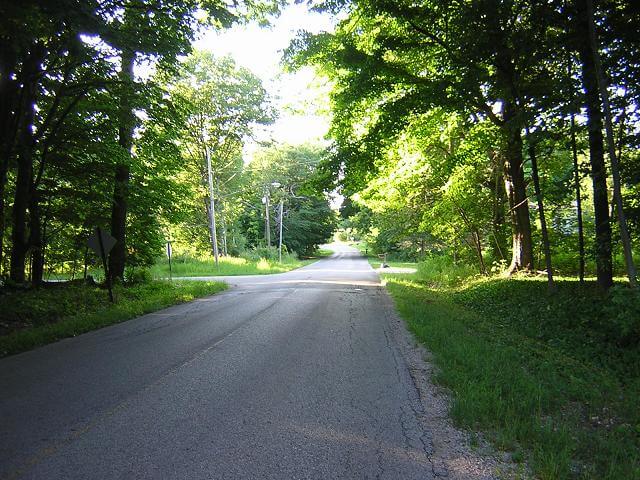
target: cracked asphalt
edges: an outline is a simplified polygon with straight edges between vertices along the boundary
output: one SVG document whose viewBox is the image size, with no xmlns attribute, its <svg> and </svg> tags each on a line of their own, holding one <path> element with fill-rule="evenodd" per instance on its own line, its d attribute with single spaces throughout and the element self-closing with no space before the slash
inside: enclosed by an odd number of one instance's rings
<svg viewBox="0 0 640 480">
<path fill-rule="evenodd" d="M 164 310 L 0 361 L 0 478 L 41 479 L 430 479 L 450 475 L 443 463 L 434 460 L 434 435 L 421 419 L 425 407 L 393 331 L 394 312 L 376 273 L 354 249 L 342 247 L 331 257 L 287 274 L 229 279 L 233 288 L 223 293 Z"/>
</svg>

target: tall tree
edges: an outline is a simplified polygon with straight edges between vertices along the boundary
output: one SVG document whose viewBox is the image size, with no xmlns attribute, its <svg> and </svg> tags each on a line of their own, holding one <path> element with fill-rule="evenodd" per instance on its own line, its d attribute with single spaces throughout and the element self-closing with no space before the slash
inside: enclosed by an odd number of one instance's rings
<svg viewBox="0 0 640 480">
<path fill-rule="evenodd" d="M 526 101 L 545 84 L 542 60 L 547 27 L 546 6 L 521 2 L 484 1 L 467 4 L 434 1 L 422 2 L 354 1 L 350 17 L 342 23 L 336 34 L 301 38 L 292 49 L 304 52 L 298 57 L 327 66 L 337 83 L 334 101 L 337 110 L 334 134 L 341 128 L 351 134 L 336 134 L 344 163 L 355 162 L 354 156 L 362 158 L 367 149 L 361 143 L 370 143 L 372 152 L 386 138 L 398 133 L 413 115 L 440 106 L 467 115 L 474 114 L 489 119 L 501 130 L 503 138 L 504 179 L 512 225 L 512 258 L 509 271 L 533 269 L 533 246 L 524 165 L 522 134 L 527 114 Z M 364 103 L 377 106 L 375 115 L 368 115 Z M 374 169 L 365 156 L 361 163 L 365 169 Z M 353 138 L 361 140 L 359 147 Z"/>
<path fill-rule="evenodd" d="M 209 226 L 218 223 L 224 228 L 221 237 L 224 241 L 226 237 L 226 217 L 224 222 L 214 222 L 214 213 L 210 207 L 207 160 L 211 162 L 214 195 L 220 200 L 236 188 L 242 169 L 242 148 L 245 142 L 254 135 L 257 128 L 273 122 L 275 113 L 260 79 L 248 70 L 239 66 L 229 57 L 217 58 L 208 52 L 195 52 L 184 60 L 174 78 L 167 79 L 167 88 L 181 108 L 184 116 L 183 135 L 181 142 L 182 154 L 195 181 L 199 183 L 201 193 L 198 205 L 205 205 Z M 210 234 L 211 248 L 215 251 L 213 230 Z M 224 201 L 228 211 L 231 202 Z"/>
<path fill-rule="evenodd" d="M 4 251 L 7 179 L 15 177 L 11 232 L 11 278 L 19 283 L 25 280 L 25 263 L 27 254 L 32 253 L 34 280 L 37 284 L 42 269 L 41 192 L 36 186 L 43 180 L 43 168 L 34 169 L 35 158 L 43 165 L 53 146 L 51 131 L 61 126 L 77 106 L 79 96 L 68 88 L 78 69 L 85 65 L 113 65 L 116 58 L 120 59 L 120 78 L 112 78 L 110 68 L 94 69 L 96 76 L 87 82 L 90 87 L 79 95 L 111 82 L 110 91 L 118 96 L 120 107 L 114 114 L 121 149 L 114 170 L 112 230 L 119 240 L 110 262 L 114 276 L 122 276 L 126 250 L 128 179 L 132 163 L 133 135 L 136 125 L 134 110 L 142 112 L 146 108 L 144 98 L 135 94 L 142 84 L 134 75 L 134 66 L 140 62 L 170 65 L 175 63 L 178 56 L 189 51 L 191 41 L 201 25 L 223 27 L 248 18 L 265 19 L 268 14 L 277 12 L 279 0 L 249 0 L 228 5 L 198 0 L 178 0 L 160 3 L 148 0 L 125 0 L 40 2 L 35 0 L 4 3 L 0 6 L 0 39 L 0 128 L 0 232 L 0 266 Z M 59 88 L 49 88 L 51 84 L 57 81 Z M 76 97 L 75 103 L 65 100 Z M 46 104 L 52 111 L 40 107 Z M 15 165 L 15 175 L 9 175 Z"/>
<path fill-rule="evenodd" d="M 612 251 L 607 182 L 607 173 L 604 155 L 603 122 L 601 102 L 594 58 L 595 53 L 589 40 L 589 21 L 586 0 L 575 0 L 575 7 L 576 14 L 573 25 L 573 41 L 579 54 L 585 106 L 587 114 L 587 120 L 589 144 L 589 153 L 593 191 L 593 198 L 595 217 L 595 226 L 597 281 L 601 288 L 608 289 L 613 283 Z"/>
</svg>

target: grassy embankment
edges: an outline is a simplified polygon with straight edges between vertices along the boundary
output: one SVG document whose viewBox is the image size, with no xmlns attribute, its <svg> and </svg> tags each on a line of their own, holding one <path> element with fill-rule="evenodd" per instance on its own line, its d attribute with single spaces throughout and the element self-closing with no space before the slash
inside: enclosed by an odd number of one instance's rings
<svg viewBox="0 0 640 480">
<path fill-rule="evenodd" d="M 117 285 L 114 289 L 115 304 L 110 304 L 106 290 L 77 282 L 53 284 L 35 290 L 20 290 L 10 289 L 0 290 L 0 301 L 2 308 L 0 315 L 0 357 L 28 350 L 32 348 L 130 319 L 140 315 L 161 309 L 176 304 L 190 301 L 196 298 L 213 294 L 225 289 L 226 285 L 220 282 L 167 282 L 156 281 L 142 284 L 127 286 Z"/>
<path fill-rule="evenodd" d="M 509 452 L 516 461 L 526 461 L 538 479 L 595 479 L 604 480 L 640 478 L 640 298 L 624 286 L 615 287 L 609 295 L 599 293 L 593 281 L 582 286 L 573 279 L 559 277 L 557 293 L 549 295 L 544 278 L 479 279 L 469 267 L 452 265 L 442 258 L 418 264 L 417 274 L 382 275 L 400 313 L 413 333 L 432 352 L 439 372 L 434 380 L 450 390 L 453 400 L 451 414 L 456 424 L 473 432 L 481 432 L 498 447 Z M 370 258 L 372 265 L 379 266 L 378 258 Z"/>
</svg>

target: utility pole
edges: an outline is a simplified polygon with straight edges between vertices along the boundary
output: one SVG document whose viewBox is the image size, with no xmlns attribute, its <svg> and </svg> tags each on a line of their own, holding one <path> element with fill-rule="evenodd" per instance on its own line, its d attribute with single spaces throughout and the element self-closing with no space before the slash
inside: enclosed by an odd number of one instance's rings
<svg viewBox="0 0 640 480">
<path fill-rule="evenodd" d="M 208 175 L 208 179 L 210 199 L 210 224 L 211 236 L 213 245 L 213 249 L 215 262 L 216 267 L 218 267 L 219 257 L 218 250 L 216 229 L 215 212 L 215 207 L 214 194 L 212 172 L 211 161 L 208 148 L 205 144 L 205 153 L 207 165 Z"/>
<path fill-rule="evenodd" d="M 270 207 L 269 202 L 269 195 L 270 193 L 268 188 L 267 187 L 265 198 L 265 235 L 266 239 L 267 247 L 271 247 L 270 238 L 270 220 L 269 211 Z"/>
<path fill-rule="evenodd" d="M 227 234 L 226 213 L 226 209 L 225 204 L 223 201 L 223 197 L 220 193 L 220 184 L 219 179 L 216 179 L 216 185 L 220 203 L 219 205 L 220 209 L 222 224 L 222 256 L 228 256 L 227 241 Z"/>
<path fill-rule="evenodd" d="M 283 232 L 283 200 L 281 197 L 280 201 L 279 210 L 279 263 L 282 263 L 282 254 Z"/>
</svg>

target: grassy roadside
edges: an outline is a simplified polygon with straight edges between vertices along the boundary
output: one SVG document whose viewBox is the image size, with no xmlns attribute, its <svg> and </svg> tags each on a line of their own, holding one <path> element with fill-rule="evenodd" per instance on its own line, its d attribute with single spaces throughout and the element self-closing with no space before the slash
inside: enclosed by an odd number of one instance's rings
<svg viewBox="0 0 640 480">
<path fill-rule="evenodd" d="M 96 287 L 85 285 L 79 282 L 54 284 L 35 290 L 8 290 L 0 291 L 0 300 L 3 306 L 0 315 L 0 357 L 25 351 L 35 347 L 117 323 L 176 304 L 190 301 L 196 298 L 213 294 L 226 289 L 226 284 L 219 282 L 171 282 L 153 281 L 153 282 L 129 286 L 118 285 L 114 288 L 115 304 L 109 304 L 106 290 Z"/>
<path fill-rule="evenodd" d="M 600 295 L 593 284 L 582 286 L 570 279 L 558 279 L 558 291 L 550 297 L 544 281 L 537 279 L 515 279 L 463 280 L 465 272 L 443 267 L 420 263 L 416 275 L 382 275 L 397 307 L 413 333 L 433 353 L 439 372 L 435 380 L 449 389 L 453 399 L 451 414 L 457 424 L 472 431 L 481 431 L 500 448 L 510 452 L 516 461 L 526 461 L 539 479 L 640 479 L 640 347 L 625 323 L 639 313 L 637 303 L 626 298 L 626 290 L 619 286 L 607 297 Z"/>
<path fill-rule="evenodd" d="M 291 256 L 284 255 L 281 263 L 276 260 L 268 260 L 263 258 L 256 260 L 237 257 L 220 257 L 217 268 L 214 261 L 210 256 L 199 258 L 178 258 L 172 261 L 172 275 L 176 277 L 205 276 L 261 275 L 287 272 L 304 266 L 314 262 L 323 257 L 329 256 L 332 252 L 328 250 L 319 250 L 314 256 L 302 259 Z M 164 259 L 150 268 L 152 277 L 158 279 L 169 277 L 169 267 L 168 260 Z"/>
</svg>

